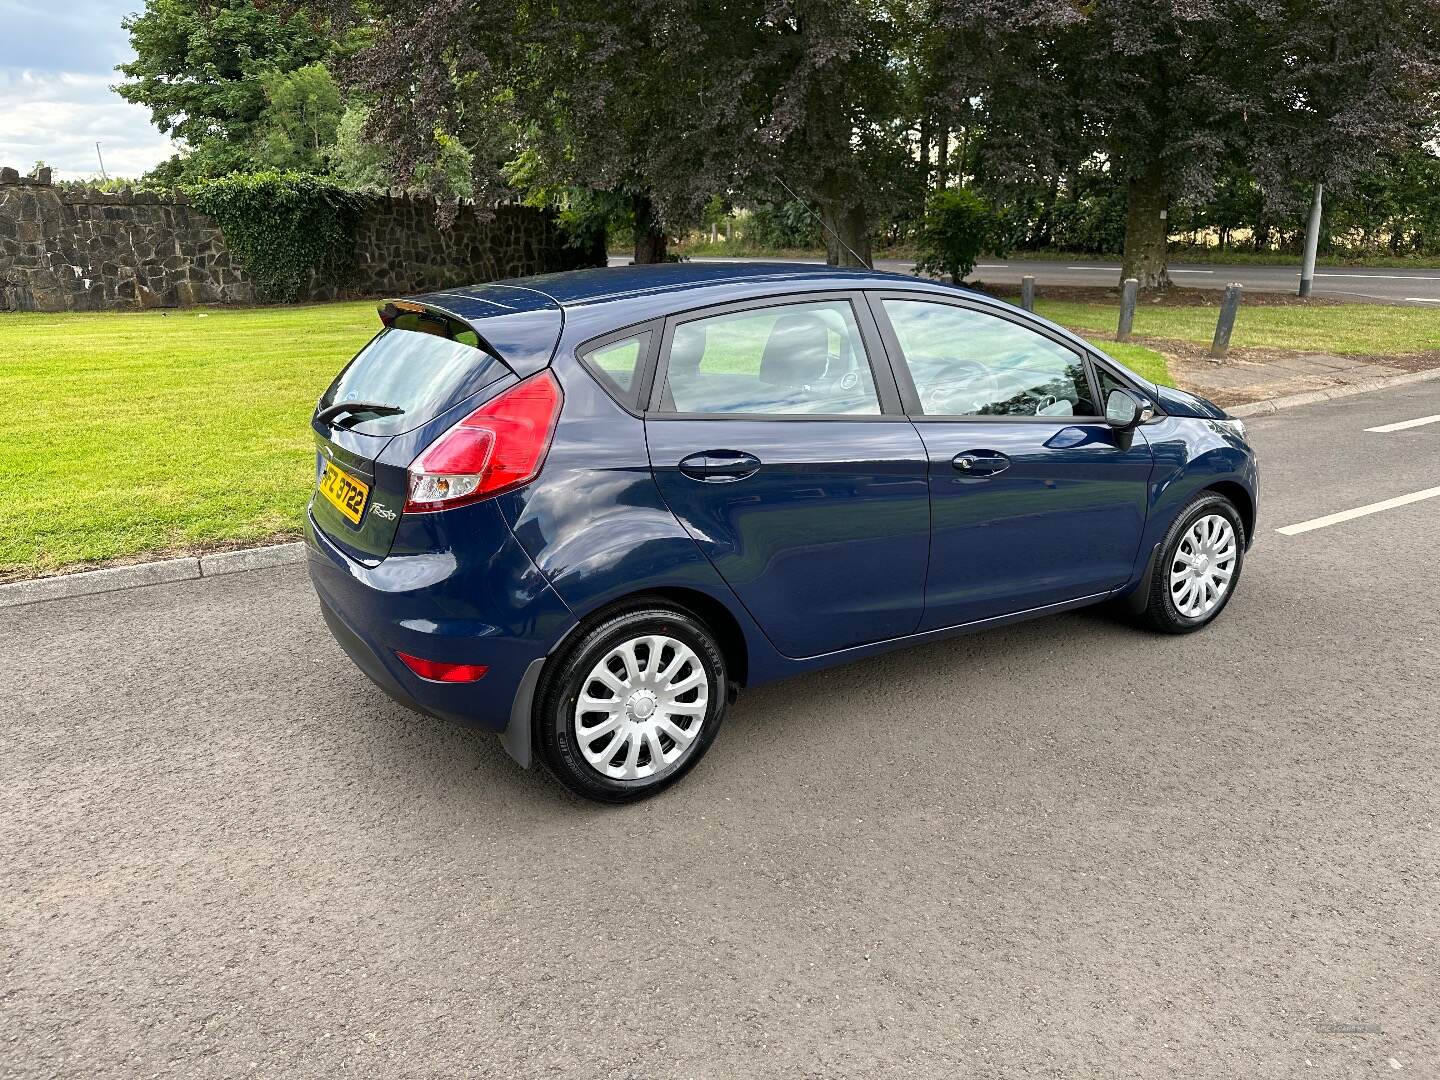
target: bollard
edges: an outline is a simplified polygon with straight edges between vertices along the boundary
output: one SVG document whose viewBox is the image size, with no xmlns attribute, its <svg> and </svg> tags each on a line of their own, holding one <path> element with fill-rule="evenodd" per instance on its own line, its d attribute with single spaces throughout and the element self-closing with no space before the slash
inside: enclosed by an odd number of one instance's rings
<svg viewBox="0 0 1440 1080">
<path fill-rule="evenodd" d="M 1132 277 L 1124 280 L 1122 294 L 1121 307 L 1116 337 L 1117 341 L 1122 342 L 1129 341 L 1131 337 L 1134 317 L 1138 295 L 1139 280 Z"/>
<path fill-rule="evenodd" d="M 1023 275 L 1021 285 L 1021 307 L 1028 312 L 1034 312 L 1035 290 L 1035 279 L 1033 275 Z"/>
<path fill-rule="evenodd" d="M 1298 295 L 1303 299 L 1309 297 L 1312 290 L 1319 236 L 1323 207 L 1323 185 L 1317 182 L 1308 222 Z"/>
<path fill-rule="evenodd" d="M 1225 288 L 1216 329 L 1209 356 L 1216 359 L 1223 359 L 1227 356 L 1231 337 L 1240 302 L 1243 286 L 1239 283 L 1230 283 Z"/>
</svg>

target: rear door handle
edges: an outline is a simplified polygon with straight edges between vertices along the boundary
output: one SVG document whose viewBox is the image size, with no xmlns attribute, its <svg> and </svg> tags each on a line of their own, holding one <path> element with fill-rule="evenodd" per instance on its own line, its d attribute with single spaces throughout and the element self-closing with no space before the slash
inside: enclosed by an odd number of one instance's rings
<svg viewBox="0 0 1440 1080">
<path fill-rule="evenodd" d="M 745 479 L 757 471 L 762 463 L 758 458 L 748 453 L 730 450 L 710 450 L 689 455 L 678 463 L 679 471 L 695 480 L 713 482 L 731 482 Z"/>
<path fill-rule="evenodd" d="M 985 476 L 994 475 L 1004 471 L 1011 465 L 1011 459 L 999 452 L 991 450 L 972 450 L 957 454 L 952 460 L 953 467 L 960 473 L 971 476 Z"/>
</svg>

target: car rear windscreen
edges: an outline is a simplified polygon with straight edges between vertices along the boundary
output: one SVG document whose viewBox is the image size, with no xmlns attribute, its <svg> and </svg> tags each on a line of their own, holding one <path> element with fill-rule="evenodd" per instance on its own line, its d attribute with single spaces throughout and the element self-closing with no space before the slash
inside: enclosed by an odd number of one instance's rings
<svg viewBox="0 0 1440 1080">
<path fill-rule="evenodd" d="M 414 429 L 510 371 L 501 360 L 482 349 L 475 331 L 459 321 L 432 312 L 405 312 L 366 345 L 338 375 L 320 401 L 320 412 L 348 402 L 357 406 L 353 412 L 341 412 L 331 418 L 330 423 L 370 435 L 394 435 Z"/>
</svg>

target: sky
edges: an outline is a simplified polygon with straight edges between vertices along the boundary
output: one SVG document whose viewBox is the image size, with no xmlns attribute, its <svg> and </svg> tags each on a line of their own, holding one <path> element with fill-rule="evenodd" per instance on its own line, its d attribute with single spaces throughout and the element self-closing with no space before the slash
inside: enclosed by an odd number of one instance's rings
<svg viewBox="0 0 1440 1080">
<path fill-rule="evenodd" d="M 98 139 L 109 176 L 136 177 L 175 152 L 168 138 L 151 126 L 147 108 L 126 103 L 109 88 L 120 79 L 114 65 L 134 58 L 120 19 L 143 8 L 144 0 L 0 0 L 0 92 L 0 166 L 11 165 L 26 173 L 40 159 L 53 167 L 57 179 L 86 179 L 100 176 L 94 144 Z"/>
</svg>

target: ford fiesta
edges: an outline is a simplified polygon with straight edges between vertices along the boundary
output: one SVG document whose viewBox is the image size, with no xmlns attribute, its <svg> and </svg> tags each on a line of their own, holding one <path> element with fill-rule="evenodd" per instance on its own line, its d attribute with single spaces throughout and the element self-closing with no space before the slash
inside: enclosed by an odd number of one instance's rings
<svg viewBox="0 0 1440 1080">
<path fill-rule="evenodd" d="M 1195 632 L 1217 617 L 1234 593 L 1255 525 L 1258 471 L 1242 425 L 1203 399 L 1148 383 L 1066 330 L 983 295 L 902 276 L 812 266 L 707 264 L 606 269 L 513 280 L 383 304 L 380 331 L 333 381 L 314 414 L 318 485 L 308 515 L 309 569 L 330 630 L 361 670 L 396 700 L 418 711 L 495 731 L 522 766 L 538 756 L 566 786 L 589 798 L 617 802 L 650 794 L 678 779 L 706 753 L 739 689 L 896 647 L 1108 601 L 1160 632 Z"/>
</svg>

